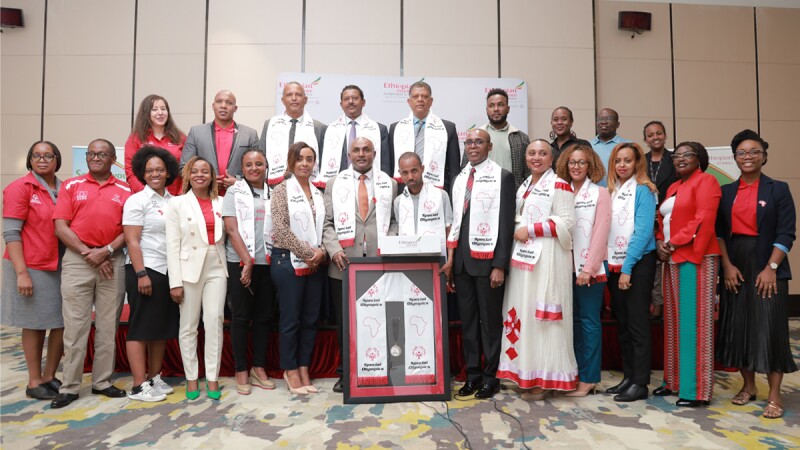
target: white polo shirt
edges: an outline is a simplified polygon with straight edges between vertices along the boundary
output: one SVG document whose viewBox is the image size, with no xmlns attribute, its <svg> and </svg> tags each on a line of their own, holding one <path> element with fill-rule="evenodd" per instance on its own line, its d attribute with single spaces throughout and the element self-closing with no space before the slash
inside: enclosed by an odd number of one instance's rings
<svg viewBox="0 0 800 450">
<path fill-rule="evenodd" d="M 122 225 L 141 226 L 142 230 L 140 243 L 145 267 L 149 268 L 163 274 L 167 273 L 166 237 L 165 224 L 165 214 L 168 201 L 172 197 L 166 190 L 163 198 L 148 186 L 145 186 L 143 190 L 131 196 L 125 203 L 123 212 Z M 129 255 L 126 259 L 126 264 L 131 264 Z"/>
</svg>

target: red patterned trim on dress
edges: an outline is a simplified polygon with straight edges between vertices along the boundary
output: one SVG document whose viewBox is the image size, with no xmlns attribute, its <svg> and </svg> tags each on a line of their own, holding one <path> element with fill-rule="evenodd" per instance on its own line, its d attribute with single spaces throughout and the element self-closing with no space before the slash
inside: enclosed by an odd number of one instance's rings
<svg viewBox="0 0 800 450">
<path fill-rule="evenodd" d="M 520 378 L 519 375 L 510 371 L 504 370 L 497 372 L 497 378 L 507 379 L 513 381 L 522 388 L 529 389 L 539 387 L 545 389 L 549 389 L 565 391 L 571 391 L 577 389 L 578 377 L 570 381 L 550 380 L 539 378 L 531 380 L 525 380 Z"/>
</svg>

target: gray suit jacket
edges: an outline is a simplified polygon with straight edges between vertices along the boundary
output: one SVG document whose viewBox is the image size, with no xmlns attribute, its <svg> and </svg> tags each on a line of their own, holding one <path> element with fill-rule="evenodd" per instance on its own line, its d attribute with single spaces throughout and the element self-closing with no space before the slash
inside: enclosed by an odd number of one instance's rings
<svg viewBox="0 0 800 450">
<path fill-rule="evenodd" d="M 348 258 L 359 258 L 364 256 L 362 247 L 359 243 L 367 241 L 367 257 L 373 257 L 378 256 L 377 229 L 377 220 L 374 203 L 370 203 L 366 221 L 362 221 L 360 215 L 356 214 L 355 223 L 356 223 L 355 240 L 356 244 L 350 247 L 344 248 L 340 245 L 334 224 L 332 197 L 333 188 L 336 177 L 329 179 L 324 194 L 324 201 L 326 213 L 323 229 L 323 245 L 330 257 L 343 250 Z M 329 265 L 328 275 L 332 278 L 341 280 L 343 274 L 332 261 Z M 391 207 L 392 211 L 388 235 L 397 235 L 398 229 L 397 220 Z M 392 179 L 392 196 L 390 205 L 392 205 L 397 195 L 397 182 Z"/>
<path fill-rule="evenodd" d="M 219 173 L 217 158 L 214 121 L 201 125 L 193 126 L 188 133 L 181 156 L 181 168 L 194 156 L 200 156 L 210 161 L 215 171 Z M 228 160 L 227 169 L 232 176 L 242 176 L 241 159 L 245 151 L 258 146 L 258 136 L 256 131 L 249 127 L 235 123 L 237 131 L 234 135 L 232 149 Z"/>
<path fill-rule="evenodd" d="M 318 162 L 320 160 L 322 151 L 323 151 L 324 137 L 327 126 L 323 123 L 315 119 L 314 120 L 314 133 L 317 139 L 319 147 L 318 151 L 317 160 Z M 258 142 L 258 148 L 266 153 L 266 137 L 269 124 L 271 119 L 267 119 L 264 124 L 262 130 L 262 134 Z"/>
</svg>

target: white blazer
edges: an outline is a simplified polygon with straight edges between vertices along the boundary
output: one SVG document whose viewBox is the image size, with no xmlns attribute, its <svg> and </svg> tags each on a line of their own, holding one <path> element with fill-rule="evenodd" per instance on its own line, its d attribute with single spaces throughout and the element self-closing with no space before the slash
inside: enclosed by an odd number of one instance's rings
<svg viewBox="0 0 800 450">
<path fill-rule="evenodd" d="M 174 197 L 169 201 L 166 214 L 166 239 L 168 272 L 170 288 L 182 287 L 184 282 L 195 283 L 199 281 L 203 267 L 209 243 L 204 218 L 197 197 L 190 191 L 183 195 Z M 221 215 L 222 199 L 219 197 L 211 202 L 215 217 L 214 232 L 214 238 L 221 265 L 224 269 L 227 277 L 227 267 L 225 255 L 224 227 Z"/>
</svg>

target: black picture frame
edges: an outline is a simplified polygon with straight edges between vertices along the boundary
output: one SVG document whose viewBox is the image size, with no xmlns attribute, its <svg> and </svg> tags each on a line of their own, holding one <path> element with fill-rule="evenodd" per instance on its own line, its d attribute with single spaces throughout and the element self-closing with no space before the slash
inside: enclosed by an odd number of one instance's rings
<svg viewBox="0 0 800 450">
<path fill-rule="evenodd" d="M 343 275 L 343 329 L 345 333 L 343 341 L 343 396 L 345 404 L 379 403 L 425 401 L 449 401 L 451 397 L 446 290 L 446 277 L 438 272 L 445 260 L 438 256 L 420 256 L 398 257 L 381 257 L 352 258 Z M 406 383 L 408 376 L 399 377 L 397 371 L 387 370 L 387 384 L 377 385 L 359 385 L 357 365 L 365 355 L 359 355 L 355 305 L 357 300 L 371 288 L 377 280 L 387 273 L 401 273 L 433 301 L 433 312 L 427 323 L 434 323 L 434 382 Z M 402 311 L 398 312 L 397 304 L 403 309 L 403 302 L 385 302 L 387 323 L 396 324 L 398 315 L 402 315 Z M 403 318 L 402 333 L 397 333 L 396 326 L 386 326 L 385 334 L 393 333 L 394 339 L 399 339 L 404 347 L 405 331 L 409 326 Z M 393 347 L 387 337 L 387 365 L 392 369 L 398 368 L 405 372 L 405 359 L 402 366 L 392 364 L 392 359 L 401 358 L 389 355 Z"/>
</svg>

